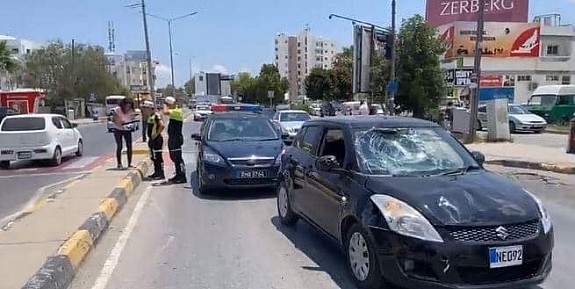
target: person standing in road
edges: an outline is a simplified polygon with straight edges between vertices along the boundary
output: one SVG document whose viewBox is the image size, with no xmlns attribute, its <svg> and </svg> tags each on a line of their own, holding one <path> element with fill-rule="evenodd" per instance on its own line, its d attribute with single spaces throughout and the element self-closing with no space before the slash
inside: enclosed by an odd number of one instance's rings
<svg viewBox="0 0 575 289">
<path fill-rule="evenodd" d="M 150 101 L 145 101 L 142 107 L 142 111 L 144 115 L 148 115 L 147 125 L 148 124 L 146 133 L 148 137 L 148 144 L 150 151 L 151 160 L 153 161 L 154 169 L 154 173 L 147 178 L 154 180 L 160 180 L 165 179 L 165 176 L 163 166 L 163 157 L 162 153 L 163 145 L 164 141 L 163 140 L 162 133 L 165 127 L 162 117 L 160 113 L 156 111 L 154 103 Z"/>
<path fill-rule="evenodd" d="M 135 124 L 136 118 L 134 102 L 128 98 L 124 98 L 120 103 L 113 111 L 113 121 L 115 125 L 114 130 L 114 137 L 116 144 L 116 151 L 117 169 L 123 169 L 122 160 L 122 153 L 123 147 L 122 138 L 126 142 L 127 152 L 128 167 L 132 167 L 132 159 L 133 155 L 132 146 L 132 133 L 135 129 Z"/>
<path fill-rule="evenodd" d="M 359 114 L 362 115 L 369 115 L 369 106 L 366 101 L 361 101 L 359 109 Z"/>
<path fill-rule="evenodd" d="M 179 184 L 187 183 L 187 179 L 185 173 L 185 164 L 182 155 L 182 147 L 184 140 L 182 132 L 184 119 L 183 111 L 176 103 L 176 99 L 172 97 L 166 97 L 163 112 L 165 115 L 169 116 L 168 133 L 168 146 L 170 158 L 174 163 L 175 167 L 175 176 L 168 180 L 170 183 Z"/>
<path fill-rule="evenodd" d="M 142 140 L 145 144 L 147 142 L 148 134 L 148 121 L 150 117 L 154 112 L 153 108 L 152 106 L 152 110 L 145 108 L 145 104 L 149 102 L 153 104 L 153 102 L 149 101 L 143 101 L 145 102 L 141 105 L 142 113 L 142 124 L 141 122 L 142 128 Z"/>
</svg>

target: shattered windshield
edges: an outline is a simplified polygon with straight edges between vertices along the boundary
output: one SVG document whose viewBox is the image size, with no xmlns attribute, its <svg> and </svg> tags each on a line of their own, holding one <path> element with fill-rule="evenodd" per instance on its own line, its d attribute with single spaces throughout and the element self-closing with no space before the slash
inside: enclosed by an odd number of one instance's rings
<svg viewBox="0 0 575 289">
<path fill-rule="evenodd" d="M 366 130 L 359 130 L 355 132 L 355 144 L 358 162 L 362 171 L 368 174 L 379 175 L 418 175 L 439 174 L 458 169 L 465 166 L 465 161 L 452 146 L 432 128 L 373 128 Z"/>
</svg>

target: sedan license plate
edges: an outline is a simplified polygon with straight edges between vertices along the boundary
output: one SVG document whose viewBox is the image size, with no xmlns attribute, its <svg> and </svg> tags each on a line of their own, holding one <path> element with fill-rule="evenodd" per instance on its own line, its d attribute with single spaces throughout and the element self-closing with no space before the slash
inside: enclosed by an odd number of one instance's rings
<svg viewBox="0 0 575 289">
<path fill-rule="evenodd" d="M 23 160 L 27 159 L 31 159 L 32 157 L 32 152 L 18 152 L 18 159 Z"/>
<path fill-rule="evenodd" d="M 523 265 L 523 248 L 522 244 L 517 246 L 499 247 L 489 248 L 489 258 L 490 268 L 498 268 L 514 266 Z"/>
<path fill-rule="evenodd" d="M 267 176 L 267 171 L 263 170 L 249 170 L 247 171 L 239 171 L 237 175 L 238 175 L 238 178 L 246 179 L 253 178 L 266 178 Z"/>
</svg>

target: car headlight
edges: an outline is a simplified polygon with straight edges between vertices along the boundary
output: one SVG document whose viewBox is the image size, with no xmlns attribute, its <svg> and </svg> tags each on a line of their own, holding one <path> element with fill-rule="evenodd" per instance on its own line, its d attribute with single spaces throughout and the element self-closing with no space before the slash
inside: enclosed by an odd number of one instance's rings
<svg viewBox="0 0 575 289">
<path fill-rule="evenodd" d="M 205 161 L 210 163 L 217 164 L 225 164 L 225 162 L 221 156 L 212 150 L 206 149 L 203 153 L 203 157 Z"/>
<path fill-rule="evenodd" d="M 552 221 L 550 216 L 547 210 L 543 204 L 542 204 L 541 200 L 532 193 L 524 189 L 524 191 L 530 195 L 535 201 L 537 204 L 540 213 L 542 226 L 543 226 L 544 232 L 546 235 L 551 230 L 552 226 Z"/>
<path fill-rule="evenodd" d="M 379 194 L 370 196 L 370 198 L 382 213 L 387 223 L 390 230 L 399 234 L 406 236 L 423 240 L 442 243 L 443 239 L 427 219 L 415 209 L 404 202 L 390 196 Z"/>
</svg>

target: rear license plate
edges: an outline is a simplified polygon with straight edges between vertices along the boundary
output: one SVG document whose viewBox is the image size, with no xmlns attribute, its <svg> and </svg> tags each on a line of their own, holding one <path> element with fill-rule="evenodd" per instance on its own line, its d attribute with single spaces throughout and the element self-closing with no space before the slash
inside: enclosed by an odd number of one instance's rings
<svg viewBox="0 0 575 289">
<path fill-rule="evenodd" d="M 31 159 L 32 157 L 32 152 L 18 152 L 18 159 Z"/>
<path fill-rule="evenodd" d="M 489 258 L 490 268 L 498 268 L 514 266 L 523 265 L 523 248 L 522 244 L 517 246 L 499 247 L 489 248 Z"/>
<path fill-rule="evenodd" d="M 265 170 L 250 170 L 246 171 L 239 171 L 237 174 L 238 178 L 246 179 L 247 178 L 266 178 L 267 176 L 267 171 Z"/>
</svg>

